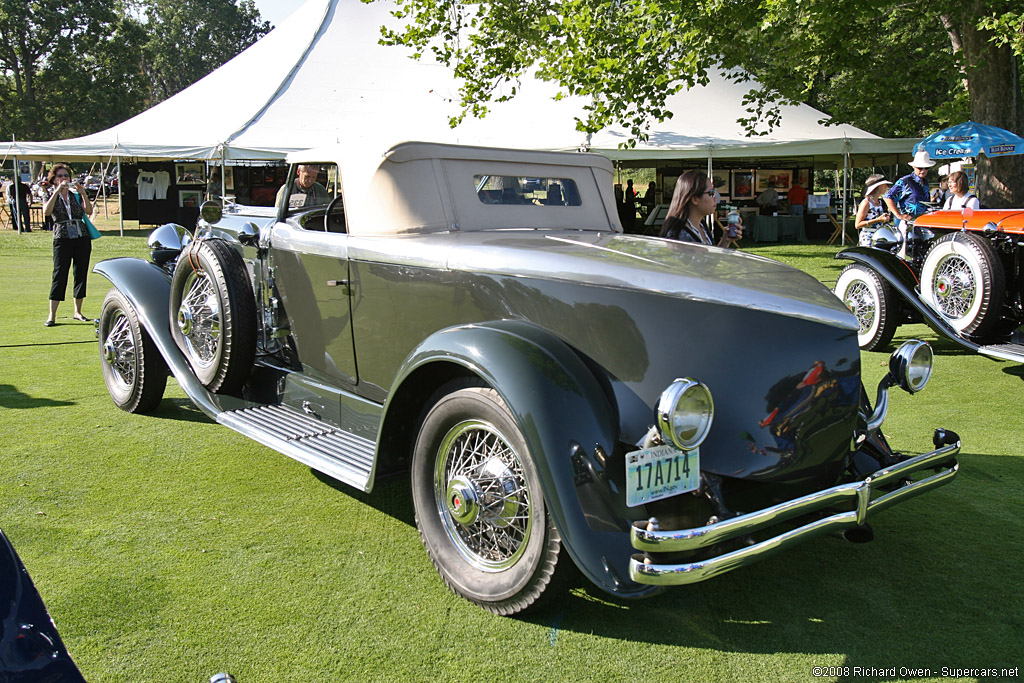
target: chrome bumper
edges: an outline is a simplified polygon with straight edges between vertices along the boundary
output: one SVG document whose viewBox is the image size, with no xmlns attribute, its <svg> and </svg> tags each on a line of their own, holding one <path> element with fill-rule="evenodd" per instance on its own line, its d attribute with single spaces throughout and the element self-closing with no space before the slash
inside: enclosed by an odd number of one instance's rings
<svg viewBox="0 0 1024 683">
<path fill-rule="evenodd" d="M 846 483 L 757 511 L 698 528 L 675 530 L 647 530 L 648 520 L 634 522 L 631 533 L 632 546 L 637 550 L 657 553 L 699 550 L 738 536 L 743 536 L 795 517 L 834 507 L 849 507 L 853 509 L 822 518 L 755 544 L 724 554 L 686 564 L 656 564 L 641 554 L 633 555 L 630 564 L 630 578 L 639 584 L 672 585 L 695 583 L 755 562 L 769 555 L 821 534 L 861 526 L 872 515 L 899 502 L 947 483 L 957 473 L 958 465 L 953 459 L 960 451 L 960 441 L 877 471 L 862 481 Z M 906 484 L 872 499 L 872 493 L 879 487 L 897 482 L 913 473 L 929 469 L 941 469 L 937 473 Z"/>
</svg>

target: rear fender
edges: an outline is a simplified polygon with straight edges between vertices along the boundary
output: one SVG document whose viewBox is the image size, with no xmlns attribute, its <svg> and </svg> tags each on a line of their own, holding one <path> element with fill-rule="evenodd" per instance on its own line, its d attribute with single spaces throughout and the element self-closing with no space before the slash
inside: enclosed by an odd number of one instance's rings
<svg viewBox="0 0 1024 683">
<path fill-rule="evenodd" d="M 185 357 L 176 344 L 171 334 L 169 316 L 171 274 L 155 264 L 138 258 L 123 257 L 103 261 L 96 264 L 93 270 L 106 278 L 123 294 L 134 307 L 140 323 L 151 337 L 175 378 L 192 401 L 213 419 L 223 410 L 217 398 L 204 387 L 195 376 Z"/>
<path fill-rule="evenodd" d="M 521 321 L 496 321 L 445 329 L 430 336 L 410 354 L 396 380 L 385 406 L 384 430 L 387 426 L 392 400 L 402 392 L 402 384 L 417 371 L 433 363 L 455 363 L 481 378 L 501 395 L 512 414 L 536 462 L 546 504 L 561 535 L 565 548 L 581 571 L 596 584 L 612 594 L 638 597 L 658 589 L 637 584 L 629 580 L 628 561 L 633 552 L 629 537 L 629 522 L 618 517 L 604 498 L 612 495 L 600 474 L 617 442 L 617 415 L 594 373 L 565 343 L 543 329 Z"/>
<path fill-rule="evenodd" d="M 908 264 L 894 254 L 869 247 L 853 247 L 840 251 L 834 257 L 838 259 L 847 259 L 869 267 L 877 273 L 914 309 L 919 312 L 927 325 L 940 334 L 971 351 L 977 351 L 981 345 L 972 342 L 959 335 L 918 293 L 919 279 Z"/>
</svg>

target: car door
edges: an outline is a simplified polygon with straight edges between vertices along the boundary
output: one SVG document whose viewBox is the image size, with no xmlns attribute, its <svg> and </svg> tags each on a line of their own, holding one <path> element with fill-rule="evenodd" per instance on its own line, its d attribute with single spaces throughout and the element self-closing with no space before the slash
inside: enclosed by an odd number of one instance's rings
<svg viewBox="0 0 1024 683">
<path fill-rule="evenodd" d="M 345 228 L 343 205 L 337 181 L 337 167 L 333 164 L 316 164 L 320 169 L 315 182 L 327 191 L 325 196 L 319 189 L 309 191 L 306 200 L 296 191 L 302 167 L 310 164 L 299 164 L 291 170 L 288 182 L 278 195 L 279 202 L 290 202 L 284 209 L 284 220 L 277 223 L 271 237 L 271 273 L 280 301 L 282 321 L 289 331 L 304 370 L 322 374 L 331 384 L 356 385 L 358 378 L 351 319 L 351 295 L 348 238 Z"/>
</svg>

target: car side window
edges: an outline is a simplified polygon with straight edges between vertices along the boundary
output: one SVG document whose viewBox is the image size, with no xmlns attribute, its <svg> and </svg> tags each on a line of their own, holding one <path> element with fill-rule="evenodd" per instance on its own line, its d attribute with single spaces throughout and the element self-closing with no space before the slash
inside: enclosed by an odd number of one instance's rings
<svg viewBox="0 0 1024 683">
<path fill-rule="evenodd" d="M 336 164 L 324 162 L 320 163 L 311 162 L 293 165 L 289 172 L 287 181 L 277 192 L 276 206 L 286 205 L 288 214 L 293 214 L 315 208 L 326 208 L 340 192 L 338 169 Z"/>
</svg>

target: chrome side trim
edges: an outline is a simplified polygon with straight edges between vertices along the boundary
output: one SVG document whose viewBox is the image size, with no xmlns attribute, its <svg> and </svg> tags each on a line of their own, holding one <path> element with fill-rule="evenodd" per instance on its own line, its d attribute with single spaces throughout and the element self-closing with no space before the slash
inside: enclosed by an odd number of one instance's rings
<svg viewBox="0 0 1024 683">
<path fill-rule="evenodd" d="M 669 585 L 695 583 L 757 561 L 768 555 L 823 533 L 843 530 L 861 525 L 873 515 L 893 505 L 949 482 L 959 469 L 954 459 L 962 446 L 958 441 L 890 467 L 880 469 L 862 481 L 846 483 L 767 508 L 703 527 L 679 530 L 647 531 L 648 520 L 635 521 L 631 530 L 631 543 L 635 549 L 647 552 L 673 552 L 702 549 L 723 541 L 755 532 L 792 518 L 847 503 L 852 509 L 810 522 L 761 542 L 718 556 L 684 564 L 652 564 L 642 555 L 633 555 L 630 564 L 630 578 L 640 584 Z M 872 499 L 872 494 L 878 487 L 896 482 L 919 470 L 940 469 L 937 473 L 902 486 Z"/>
</svg>

